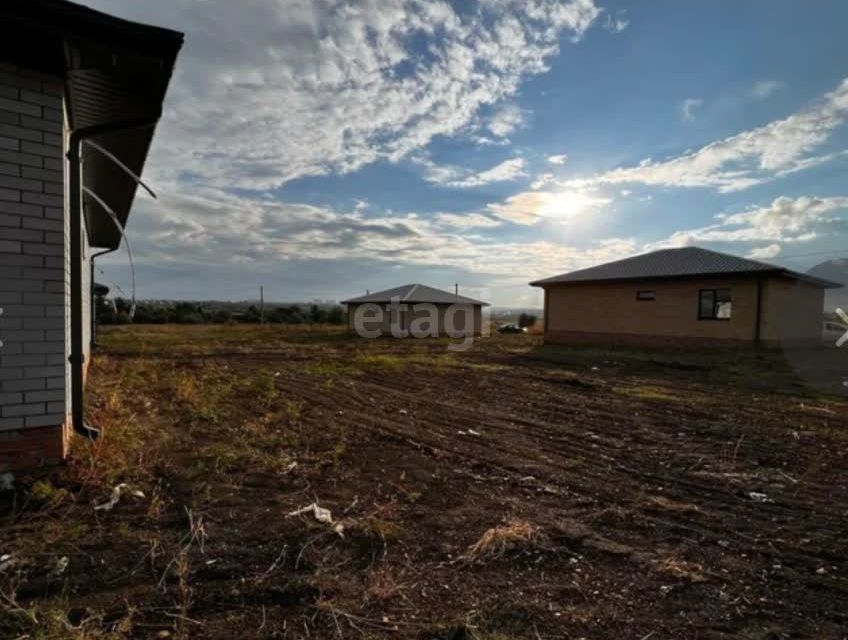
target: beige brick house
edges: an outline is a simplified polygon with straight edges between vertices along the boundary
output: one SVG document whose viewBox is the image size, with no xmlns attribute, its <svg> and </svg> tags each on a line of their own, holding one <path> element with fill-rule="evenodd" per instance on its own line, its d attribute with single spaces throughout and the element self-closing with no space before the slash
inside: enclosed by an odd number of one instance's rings
<svg viewBox="0 0 848 640">
<path fill-rule="evenodd" d="M 544 290 L 545 341 L 626 344 L 776 344 L 819 343 L 822 337 L 824 289 L 841 285 L 770 264 L 695 247 L 662 250 L 532 282 Z"/>
<path fill-rule="evenodd" d="M 92 438 L 98 431 L 84 422 L 83 383 L 89 359 L 92 272 L 95 256 L 119 247 L 151 140 L 182 37 L 179 33 L 126 21 L 62 0 L 4 0 L 0 5 L 0 471 L 24 469 L 60 460 L 66 454 L 71 428 Z"/>
</svg>

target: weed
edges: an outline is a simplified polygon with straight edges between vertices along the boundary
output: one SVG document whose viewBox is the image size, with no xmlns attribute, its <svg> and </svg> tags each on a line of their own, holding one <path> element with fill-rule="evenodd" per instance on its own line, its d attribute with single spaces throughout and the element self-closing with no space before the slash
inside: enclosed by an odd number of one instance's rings
<svg viewBox="0 0 848 640">
<path fill-rule="evenodd" d="M 390 354 L 359 354 L 354 360 L 355 364 L 366 369 L 379 369 L 383 370 L 396 371 L 404 368 L 404 360 L 397 356 Z"/>
<path fill-rule="evenodd" d="M 57 488 L 48 480 L 39 480 L 32 485 L 30 493 L 32 500 L 37 504 L 48 510 L 52 509 L 71 499 L 71 495 L 65 488 Z"/>
<path fill-rule="evenodd" d="M 473 562 L 480 562 L 502 557 L 505 553 L 536 548 L 542 544 L 544 537 L 539 527 L 523 520 L 511 519 L 502 525 L 488 529 L 477 542 L 472 545 L 462 559 Z"/>
</svg>

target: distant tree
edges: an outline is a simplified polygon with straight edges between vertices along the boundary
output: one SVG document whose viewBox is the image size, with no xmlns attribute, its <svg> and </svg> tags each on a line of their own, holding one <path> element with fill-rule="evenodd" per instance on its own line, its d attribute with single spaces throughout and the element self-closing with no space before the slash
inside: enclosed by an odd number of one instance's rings
<svg viewBox="0 0 848 640">
<path fill-rule="evenodd" d="M 229 323 L 232 319 L 232 314 L 229 310 L 223 309 L 217 309 L 212 315 L 212 322 L 217 323 Z"/>
<path fill-rule="evenodd" d="M 123 312 L 128 315 L 131 308 L 131 302 L 126 299 L 121 297 L 117 297 L 114 301 L 116 312 L 119 314 Z"/>
<path fill-rule="evenodd" d="M 259 309 L 254 305 L 250 305 L 247 310 L 245 314 L 242 316 L 241 321 L 249 323 L 259 323 L 261 316 Z"/>
<path fill-rule="evenodd" d="M 95 301 L 95 316 L 97 324 L 114 324 L 117 320 L 117 312 L 113 302 L 104 296 L 96 296 Z"/>
<path fill-rule="evenodd" d="M 537 316 L 532 314 L 526 313 L 521 313 L 518 319 L 518 325 L 521 327 L 530 327 L 534 325 L 537 320 Z"/>
<path fill-rule="evenodd" d="M 345 320 L 345 315 L 343 307 L 336 305 L 330 309 L 327 313 L 326 321 L 331 324 L 344 324 Z"/>
<path fill-rule="evenodd" d="M 310 305 L 308 316 L 310 324 L 318 324 L 323 323 L 327 321 L 327 312 L 322 308 L 315 304 Z"/>
</svg>

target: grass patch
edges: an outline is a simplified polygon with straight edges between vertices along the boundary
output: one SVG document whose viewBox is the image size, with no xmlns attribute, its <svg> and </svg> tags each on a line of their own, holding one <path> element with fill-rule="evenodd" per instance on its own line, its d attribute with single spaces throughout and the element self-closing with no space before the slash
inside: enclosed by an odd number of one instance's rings
<svg viewBox="0 0 848 640">
<path fill-rule="evenodd" d="M 673 403 L 686 401 L 686 399 L 672 393 L 666 388 L 650 385 L 639 385 L 641 386 L 623 387 L 616 387 L 612 390 L 617 394 L 641 400 Z"/>
<path fill-rule="evenodd" d="M 375 369 L 391 371 L 397 371 L 404 368 L 404 359 L 398 356 L 391 354 L 384 354 L 378 353 L 376 354 L 359 354 L 354 359 L 354 364 L 364 369 Z"/>
<path fill-rule="evenodd" d="M 533 524 L 523 520 L 512 519 L 499 526 L 488 529 L 477 542 L 471 546 L 463 557 L 464 560 L 472 562 L 481 562 L 499 558 L 510 552 L 517 552 L 536 549 L 544 543 L 544 536 L 540 528 Z"/>
</svg>

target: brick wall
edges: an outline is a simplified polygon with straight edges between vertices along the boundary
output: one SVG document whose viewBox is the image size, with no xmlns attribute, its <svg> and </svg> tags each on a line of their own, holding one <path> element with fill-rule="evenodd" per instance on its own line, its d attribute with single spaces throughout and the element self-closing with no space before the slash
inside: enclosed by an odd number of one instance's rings
<svg viewBox="0 0 848 640">
<path fill-rule="evenodd" d="M 64 205 L 62 81 L 6 65 L 0 65 L 0 306 L 4 310 L 0 316 L 0 444 L 0 468 L 16 465 L 23 453 L 22 444 L 31 440 L 29 448 L 44 460 L 60 457 L 67 443 L 63 426 L 66 421 L 66 243 Z"/>
<path fill-rule="evenodd" d="M 757 283 L 753 278 L 699 279 L 672 281 L 620 283 L 585 283 L 553 286 L 547 287 L 545 316 L 547 321 L 546 336 L 573 337 L 573 333 L 598 334 L 615 334 L 702 340 L 731 340 L 754 341 L 756 329 Z M 732 297 L 732 314 L 729 320 L 698 320 L 699 289 L 730 288 Z M 641 290 L 655 291 L 655 301 L 638 301 L 636 293 Z"/>
</svg>

